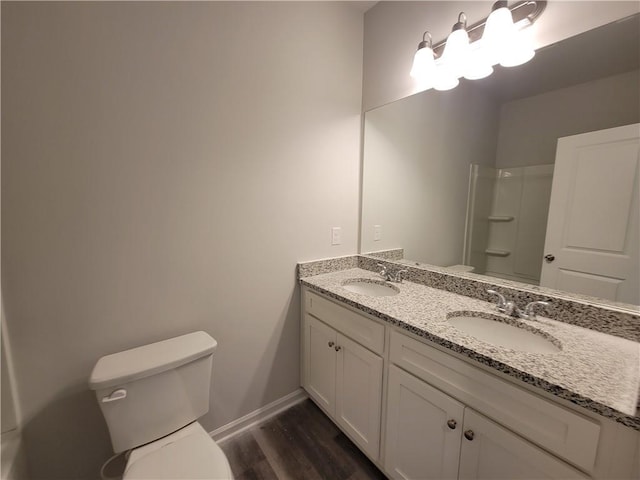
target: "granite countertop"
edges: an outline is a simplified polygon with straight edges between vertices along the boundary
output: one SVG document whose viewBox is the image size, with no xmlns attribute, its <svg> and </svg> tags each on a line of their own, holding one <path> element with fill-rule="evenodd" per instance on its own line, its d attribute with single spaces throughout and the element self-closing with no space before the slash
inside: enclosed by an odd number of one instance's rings
<svg viewBox="0 0 640 480">
<path fill-rule="evenodd" d="M 486 343 L 462 332 L 447 322 L 447 313 L 469 311 L 478 312 L 487 317 L 496 315 L 510 321 L 514 320 L 498 313 L 494 304 L 407 281 L 392 284 L 401 290 L 396 296 L 374 297 L 350 292 L 342 287 L 343 281 L 357 278 L 381 280 L 376 273 L 358 267 L 334 272 L 302 278 L 301 283 L 316 291 L 338 300 L 476 361 L 573 403 L 640 431 L 640 417 L 637 410 L 640 385 L 640 343 L 542 317 L 535 321 L 518 319 L 521 323 L 540 331 L 562 347 L 558 353 L 527 353 Z"/>
</svg>

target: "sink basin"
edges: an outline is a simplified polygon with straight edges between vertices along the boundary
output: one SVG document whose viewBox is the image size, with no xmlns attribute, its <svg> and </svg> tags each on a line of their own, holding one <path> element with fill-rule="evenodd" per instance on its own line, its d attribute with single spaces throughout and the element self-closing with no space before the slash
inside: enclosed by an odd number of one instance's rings
<svg viewBox="0 0 640 480">
<path fill-rule="evenodd" d="M 397 295 L 400 290 L 395 286 L 381 280 L 380 281 L 372 279 L 350 279 L 343 282 L 342 287 L 350 292 L 375 297 L 380 297 Z"/>
<path fill-rule="evenodd" d="M 457 329 L 475 338 L 487 343 L 512 349 L 518 351 L 534 353 L 556 353 L 561 350 L 560 343 L 546 333 L 528 326 L 515 320 L 511 323 L 506 319 L 499 317 L 493 319 L 465 314 L 454 314 L 448 316 L 447 321 Z"/>
</svg>

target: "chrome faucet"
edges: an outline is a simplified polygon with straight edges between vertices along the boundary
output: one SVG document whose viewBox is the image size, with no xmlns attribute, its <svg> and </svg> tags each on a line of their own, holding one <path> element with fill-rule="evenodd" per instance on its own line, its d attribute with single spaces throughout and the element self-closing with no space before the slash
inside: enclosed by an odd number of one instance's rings
<svg viewBox="0 0 640 480">
<path fill-rule="evenodd" d="M 407 270 L 400 270 L 396 272 L 395 281 L 396 282 L 401 284 L 404 278 L 404 277 L 408 272 Z"/>
<path fill-rule="evenodd" d="M 542 307 L 547 307 L 550 303 L 546 301 L 534 301 L 527 304 L 525 308 L 524 312 L 521 312 L 520 317 L 525 319 L 532 320 L 537 320 L 535 311 L 535 307 L 539 306 Z"/>
<path fill-rule="evenodd" d="M 378 273 L 384 280 L 389 281 L 393 281 L 393 277 L 384 264 L 378 263 L 377 266 L 381 269 Z"/>
<path fill-rule="evenodd" d="M 395 273 L 395 275 L 391 273 L 385 265 L 378 263 L 377 266 L 381 269 L 378 273 L 384 280 L 398 283 L 402 283 L 403 277 L 408 273 L 407 270 L 400 270 Z"/>
<path fill-rule="evenodd" d="M 498 297 L 497 304 L 496 303 L 498 311 L 507 315 L 527 320 L 537 320 L 535 309 L 537 307 L 547 307 L 550 303 L 546 301 L 535 301 L 528 303 L 525 307 L 524 311 L 520 310 L 513 301 L 509 301 L 501 294 L 493 290 L 488 289 L 487 293 Z"/>
<path fill-rule="evenodd" d="M 502 313 L 511 316 L 517 308 L 513 301 L 507 301 L 505 297 L 501 294 L 493 290 L 489 289 L 488 288 L 487 293 L 494 295 L 498 297 L 497 304 L 497 310 Z"/>
</svg>

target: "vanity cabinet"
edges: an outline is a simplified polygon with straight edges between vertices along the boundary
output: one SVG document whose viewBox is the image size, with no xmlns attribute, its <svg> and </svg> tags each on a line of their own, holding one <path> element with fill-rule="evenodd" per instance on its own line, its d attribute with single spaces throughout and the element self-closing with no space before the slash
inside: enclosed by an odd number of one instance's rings
<svg viewBox="0 0 640 480">
<path fill-rule="evenodd" d="M 337 344 L 337 332 L 322 322 L 306 314 L 303 323 L 306 355 L 305 360 L 306 381 L 304 387 L 317 403 L 327 412 L 333 415 L 335 411 L 336 374 L 337 354 L 333 347 Z"/>
<path fill-rule="evenodd" d="M 534 393 L 495 370 L 472 364 L 452 351 L 442 349 L 420 338 L 303 288 L 302 293 L 302 385 L 309 395 L 388 477 L 402 479 L 526 479 L 530 478 L 579 479 L 637 478 L 640 437 L 637 432 L 594 414 L 586 414 L 542 393 Z"/>
<path fill-rule="evenodd" d="M 386 436 L 385 471 L 396 479 L 503 479 L 588 478 L 558 459 L 484 417 L 468 407 L 412 375 L 393 365 L 389 368 Z"/>
<path fill-rule="evenodd" d="M 403 479 L 457 479 L 464 405 L 392 364 L 389 369 L 387 398 L 385 470 L 394 478 Z"/>
<path fill-rule="evenodd" d="M 534 444 L 588 472 L 593 470 L 601 432 L 600 423 L 540 397 L 435 348 L 394 330 L 390 336 L 390 362 L 429 385 L 505 427 Z M 389 401 L 388 409 L 392 407 Z"/>
<path fill-rule="evenodd" d="M 308 305 L 303 318 L 303 386 L 309 394 L 317 403 L 370 458 L 377 459 L 379 454 L 382 394 L 383 360 L 381 356 L 346 335 L 359 324 L 365 327 L 356 336 L 369 346 L 379 347 L 381 353 L 384 336 L 384 326 L 378 324 L 309 292 L 307 293 Z M 361 333 L 368 330 L 371 335 Z M 377 332 L 379 326 L 383 331 Z"/>
<path fill-rule="evenodd" d="M 458 478 L 462 480 L 481 479 L 492 480 L 503 479 L 508 480 L 545 479 L 588 479 L 589 477 L 574 469 L 562 461 L 515 434 L 467 407 L 464 413 L 464 422 L 461 431 L 462 437 Z"/>
</svg>

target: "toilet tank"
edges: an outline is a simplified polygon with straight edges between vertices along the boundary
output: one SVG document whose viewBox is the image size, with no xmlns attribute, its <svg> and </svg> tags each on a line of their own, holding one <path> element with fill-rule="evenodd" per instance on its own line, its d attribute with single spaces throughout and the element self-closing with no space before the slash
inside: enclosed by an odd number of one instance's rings
<svg viewBox="0 0 640 480">
<path fill-rule="evenodd" d="M 118 453 L 148 443 L 171 433 L 194 421 L 208 411 L 212 360 L 218 342 L 205 332 L 199 331 L 102 357 L 97 362 L 90 377 L 89 387 L 96 392 L 97 399 L 108 426 L 114 451 Z"/>
</svg>

